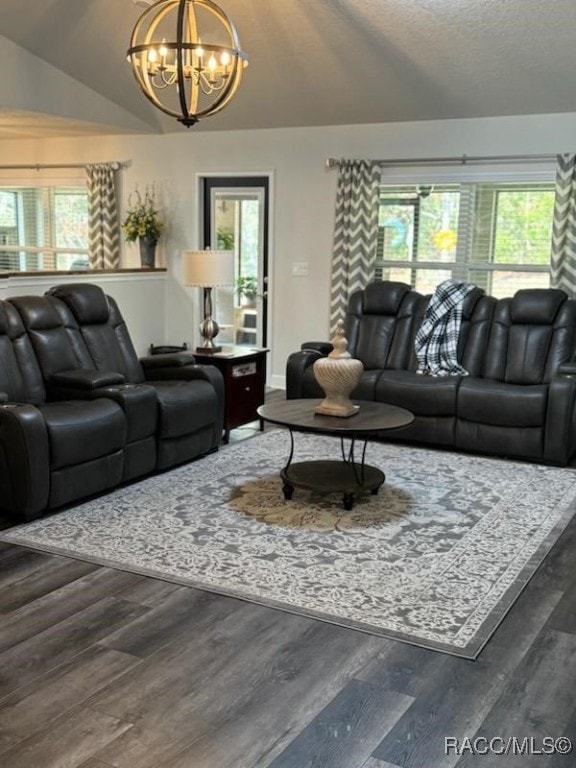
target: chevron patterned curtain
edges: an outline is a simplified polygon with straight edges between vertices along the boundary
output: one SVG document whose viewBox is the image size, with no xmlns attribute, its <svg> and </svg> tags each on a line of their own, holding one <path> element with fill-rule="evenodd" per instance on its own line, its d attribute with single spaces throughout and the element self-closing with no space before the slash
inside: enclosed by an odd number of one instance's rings
<svg viewBox="0 0 576 768">
<path fill-rule="evenodd" d="M 379 189 L 381 174 L 381 165 L 370 161 L 353 161 L 341 160 L 339 165 L 332 266 L 330 316 L 331 329 L 334 329 L 338 321 L 344 318 L 350 295 L 355 291 L 363 288 L 373 279 L 377 245 L 378 223 Z"/>
<path fill-rule="evenodd" d="M 87 181 L 89 208 L 89 235 L 90 265 L 91 269 L 114 269 L 120 267 L 120 229 L 116 197 L 115 168 L 114 164 L 96 164 L 87 166 Z"/>
<path fill-rule="evenodd" d="M 576 297 L 576 154 L 564 154 L 557 157 L 557 170 L 550 270 L 550 283 L 551 287 L 563 289 L 570 297 Z"/>
</svg>

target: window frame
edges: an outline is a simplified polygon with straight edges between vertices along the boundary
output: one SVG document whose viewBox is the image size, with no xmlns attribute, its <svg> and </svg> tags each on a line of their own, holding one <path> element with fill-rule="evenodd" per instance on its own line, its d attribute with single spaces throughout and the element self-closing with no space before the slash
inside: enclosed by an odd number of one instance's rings
<svg viewBox="0 0 576 768">
<path fill-rule="evenodd" d="M 380 181 L 381 187 L 426 186 L 493 184 L 549 184 L 554 186 L 556 174 L 556 166 L 552 159 L 537 163 L 487 164 L 468 166 L 464 163 L 458 167 L 436 166 L 384 167 Z M 410 283 L 415 286 L 415 273 L 420 270 L 439 271 L 449 271 L 454 279 L 467 280 L 470 273 L 481 272 L 486 276 L 486 284 L 491 283 L 491 275 L 496 272 L 527 273 L 549 273 L 550 266 L 520 263 L 514 264 L 507 264 L 490 261 L 474 262 L 466 242 L 459 237 L 453 261 L 388 260 L 376 258 L 376 274 L 387 269 L 399 269 L 410 270 Z M 460 220 L 464 211 L 460 208 L 458 229 L 460 234 Z M 379 226 L 379 244 L 381 235 Z"/>
<path fill-rule="evenodd" d="M 0 273 L 7 274 L 69 272 L 72 268 L 72 262 L 67 268 L 61 268 L 58 264 L 58 257 L 63 254 L 76 258 L 85 257 L 86 267 L 77 267 L 83 269 L 89 269 L 90 252 L 88 240 L 85 248 L 77 248 L 66 246 L 58 246 L 56 242 L 57 230 L 55 201 L 59 191 L 76 190 L 85 190 L 87 203 L 88 193 L 85 174 L 71 175 L 69 169 L 65 172 L 52 169 L 20 172 L 13 169 L 8 171 L 0 169 L 0 190 L 16 193 L 17 207 L 17 220 L 16 225 L 18 240 L 16 245 L 0 245 L 1 254 L 11 254 L 16 256 L 17 265 L 6 267 L 0 262 Z M 38 230 L 35 245 L 22 243 L 26 236 L 25 230 L 26 208 L 22 192 L 31 189 L 36 190 L 36 204 L 39 210 L 33 214 Z M 53 266 L 46 266 L 43 262 L 44 256 L 53 260 Z M 28 263 L 30 258 L 33 262 L 35 256 L 37 260 L 36 265 Z M 87 205 L 87 228 L 89 224 L 89 213 Z M 47 233 L 49 242 L 44 242 L 44 238 Z"/>
</svg>

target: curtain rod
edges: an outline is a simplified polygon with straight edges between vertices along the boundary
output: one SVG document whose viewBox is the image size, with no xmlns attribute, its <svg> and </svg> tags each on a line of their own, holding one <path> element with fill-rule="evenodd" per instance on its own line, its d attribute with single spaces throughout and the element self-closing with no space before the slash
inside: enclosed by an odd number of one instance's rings
<svg viewBox="0 0 576 768">
<path fill-rule="evenodd" d="M 368 160 L 369 163 L 387 166 L 404 165 L 447 164 L 489 163 L 508 162 L 542 162 L 556 160 L 558 154 L 513 155 L 475 156 L 469 156 L 465 154 L 460 156 L 442 157 L 408 158 L 404 158 L 375 160 Z M 346 160 L 329 157 L 326 162 L 326 168 L 332 168 L 337 167 Z"/>
<path fill-rule="evenodd" d="M 37 171 L 45 169 L 85 169 L 91 165 L 108 164 L 112 166 L 114 170 L 118 170 L 127 167 L 131 164 L 130 161 L 114 161 L 107 163 L 102 163 L 66 164 L 47 164 L 43 163 L 37 164 L 0 164 L 0 170 L 35 170 Z"/>
</svg>

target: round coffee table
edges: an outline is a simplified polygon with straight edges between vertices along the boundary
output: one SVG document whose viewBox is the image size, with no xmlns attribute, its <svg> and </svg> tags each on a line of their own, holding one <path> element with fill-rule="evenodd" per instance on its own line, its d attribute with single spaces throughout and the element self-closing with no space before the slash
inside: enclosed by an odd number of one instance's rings
<svg viewBox="0 0 576 768">
<path fill-rule="evenodd" d="M 256 409 L 259 417 L 265 421 L 288 428 L 290 435 L 290 451 L 288 459 L 280 474 L 283 484 L 284 497 L 288 500 L 292 498 L 295 486 L 323 493 L 343 493 L 343 505 L 346 510 L 352 509 L 357 494 L 369 491 L 374 495 L 385 481 L 383 470 L 364 463 L 368 440 L 376 434 L 409 425 L 414 419 L 414 415 L 408 410 L 388 404 L 365 401 L 354 401 L 361 407 L 355 415 L 345 418 L 317 414 L 313 411 L 321 399 L 297 399 L 271 402 Z M 294 432 L 316 433 L 340 438 L 342 459 L 338 460 L 314 460 L 292 463 L 294 452 Z M 356 440 L 363 440 L 360 462 L 355 459 Z M 350 440 L 350 446 L 345 448 L 345 440 Z"/>
</svg>

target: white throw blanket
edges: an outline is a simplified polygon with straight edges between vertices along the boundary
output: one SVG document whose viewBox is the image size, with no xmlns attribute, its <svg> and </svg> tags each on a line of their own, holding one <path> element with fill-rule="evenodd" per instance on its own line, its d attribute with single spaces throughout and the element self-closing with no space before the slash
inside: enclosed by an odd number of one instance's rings
<svg viewBox="0 0 576 768">
<path fill-rule="evenodd" d="M 464 300 L 475 289 L 474 285 L 454 280 L 446 280 L 437 286 L 425 313 L 422 324 L 416 334 L 415 349 L 418 365 L 417 372 L 435 376 L 464 375 L 468 373 L 457 361 L 457 350 L 462 318 L 462 308 Z"/>
</svg>

